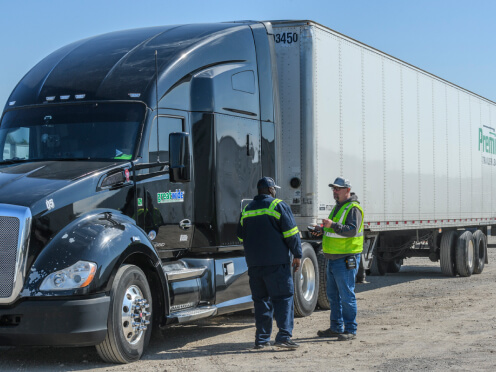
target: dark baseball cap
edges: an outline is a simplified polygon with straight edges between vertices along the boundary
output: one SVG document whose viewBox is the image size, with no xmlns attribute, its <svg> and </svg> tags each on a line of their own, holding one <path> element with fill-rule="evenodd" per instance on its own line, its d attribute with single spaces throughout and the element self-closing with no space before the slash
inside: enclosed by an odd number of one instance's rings
<svg viewBox="0 0 496 372">
<path fill-rule="evenodd" d="M 334 183 L 329 184 L 329 187 L 348 188 L 351 188 L 351 184 L 349 180 L 342 177 L 337 177 L 334 182 Z"/>
<path fill-rule="evenodd" d="M 257 184 L 257 189 L 261 189 L 273 187 L 276 188 L 280 188 L 280 187 L 276 185 L 274 180 L 272 178 L 268 177 L 264 177 L 260 179 Z"/>
</svg>

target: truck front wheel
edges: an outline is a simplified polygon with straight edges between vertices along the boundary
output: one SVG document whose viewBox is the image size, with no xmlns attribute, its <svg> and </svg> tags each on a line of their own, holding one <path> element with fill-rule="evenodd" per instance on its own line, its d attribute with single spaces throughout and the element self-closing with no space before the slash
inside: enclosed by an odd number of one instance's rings
<svg viewBox="0 0 496 372">
<path fill-rule="evenodd" d="M 316 306 L 319 290 L 319 267 L 315 251 L 309 243 L 304 242 L 302 245 L 302 249 L 301 268 L 293 274 L 294 284 L 294 311 L 296 316 L 308 316 L 312 314 Z"/>
<path fill-rule="evenodd" d="M 109 312 L 107 324 L 107 334 L 105 340 L 100 344 L 96 346 L 97 352 L 104 361 L 114 363 L 129 363 L 139 360 L 148 344 L 151 335 L 152 319 L 151 313 L 152 305 L 152 298 L 150 289 L 145 275 L 141 269 L 133 265 L 123 265 L 118 271 L 112 286 Z"/>
</svg>

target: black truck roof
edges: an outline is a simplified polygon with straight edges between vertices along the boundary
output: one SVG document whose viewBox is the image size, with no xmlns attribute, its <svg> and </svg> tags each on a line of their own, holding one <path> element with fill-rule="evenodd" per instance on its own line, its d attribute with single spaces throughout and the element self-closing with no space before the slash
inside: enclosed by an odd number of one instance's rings
<svg viewBox="0 0 496 372">
<path fill-rule="evenodd" d="M 251 57 L 244 50 L 254 48 L 249 23 L 245 23 L 223 23 L 176 25 L 136 29 L 114 32 L 92 37 L 75 42 L 63 47 L 46 57 L 27 73 L 15 88 L 7 102 L 6 110 L 22 106 L 38 104 L 78 101 L 111 100 L 137 100 L 145 102 L 149 107 L 155 107 L 155 78 L 156 74 L 155 59 L 155 51 L 157 54 L 159 99 L 165 95 L 173 86 L 190 74 L 207 67 L 226 62 L 240 62 Z M 191 53 L 199 49 L 203 49 L 201 53 Z M 246 48 L 246 44 L 251 42 L 251 48 Z"/>
</svg>

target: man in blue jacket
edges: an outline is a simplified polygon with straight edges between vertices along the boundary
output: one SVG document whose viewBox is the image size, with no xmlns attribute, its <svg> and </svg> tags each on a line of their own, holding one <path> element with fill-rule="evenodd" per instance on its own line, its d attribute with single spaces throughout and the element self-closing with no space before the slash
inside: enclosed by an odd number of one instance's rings
<svg viewBox="0 0 496 372">
<path fill-rule="evenodd" d="M 293 298 L 294 289 L 291 268 L 291 255 L 293 255 L 292 264 L 296 272 L 300 267 L 302 254 L 300 235 L 290 208 L 286 203 L 279 199 L 275 199 L 277 186 L 272 178 L 264 177 L 257 182 L 258 195 L 243 209 L 238 226 L 238 239 L 243 242 L 248 269 L 249 281 L 254 303 L 256 330 L 255 349 L 261 349 L 269 345 L 272 328 L 273 316 L 280 331 L 276 335 L 274 346 L 291 349 L 295 349 L 300 346 L 291 340 L 294 321 Z"/>
</svg>

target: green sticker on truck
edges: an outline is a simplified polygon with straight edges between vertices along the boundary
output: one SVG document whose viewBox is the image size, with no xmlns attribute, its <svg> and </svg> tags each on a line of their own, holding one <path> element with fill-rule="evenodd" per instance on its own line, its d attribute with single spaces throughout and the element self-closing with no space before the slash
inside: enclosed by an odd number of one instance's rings
<svg viewBox="0 0 496 372">
<path fill-rule="evenodd" d="M 181 189 L 176 189 L 174 192 L 170 190 L 167 192 L 157 193 L 157 201 L 159 204 L 164 203 L 183 202 L 184 200 L 184 191 L 181 191 Z"/>
</svg>

